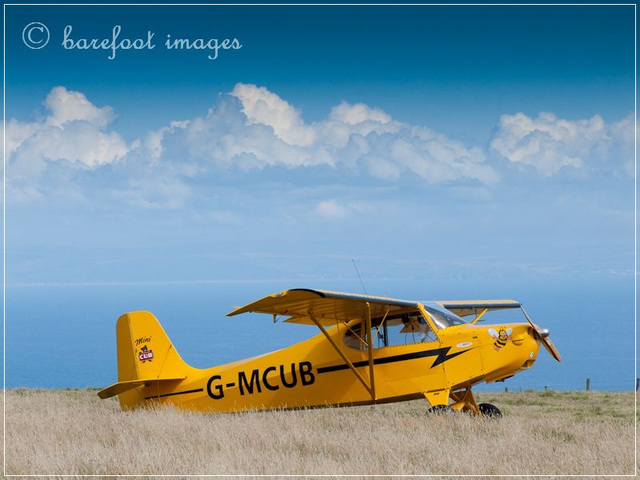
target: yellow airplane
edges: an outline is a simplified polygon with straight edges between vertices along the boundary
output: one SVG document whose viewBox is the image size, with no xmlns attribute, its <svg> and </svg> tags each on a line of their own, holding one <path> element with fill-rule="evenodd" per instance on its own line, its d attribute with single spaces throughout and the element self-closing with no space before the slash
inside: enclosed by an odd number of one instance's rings
<svg viewBox="0 0 640 480">
<path fill-rule="evenodd" d="M 558 362 L 562 359 L 548 336 L 549 332 L 533 323 L 520 303 L 512 300 L 448 301 L 420 302 L 311 289 L 293 289 L 270 295 L 231 312 L 228 317 L 248 312 L 271 314 L 275 323 L 279 316 L 286 317 L 286 322 L 315 325 L 321 332 L 310 339 L 277 351 L 207 369 L 198 369 L 185 364 L 156 318 L 149 312 L 132 312 L 119 317 L 116 327 L 119 382 L 97 393 L 103 399 L 118 395 L 121 407 L 127 409 L 156 404 L 169 404 L 188 410 L 234 412 L 239 411 L 375 404 L 425 398 L 431 405 L 430 411 L 459 410 L 490 416 L 501 416 L 500 409 L 490 404 L 476 404 L 471 388 L 475 385 L 503 380 L 531 367 L 537 358 L 540 342 Z M 502 309 L 521 309 L 528 323 L 479 326 L 478 321 L 488 312 Z"/>
</svg>

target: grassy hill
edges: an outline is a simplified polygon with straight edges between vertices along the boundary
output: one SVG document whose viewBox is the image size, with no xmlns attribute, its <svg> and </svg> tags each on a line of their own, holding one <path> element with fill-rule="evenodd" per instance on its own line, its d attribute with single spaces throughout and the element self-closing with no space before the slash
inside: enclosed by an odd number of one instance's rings
<svg viewBox="0 0 640 480">
<path fill-rule="evenodd" d="M 634 394 L 594 392 L 536 392 L 476 394 L 479 401 L 493 403 L 500 407 L 505 415 L 502 420 L 487 420 L 462 414 L 431 416 L 425 414 L 427 402 L 419 401 L 377 406 L 231 414 L 199 414 L 163 408 L 121 412 L 116 400 L 99 401 L 94 390 L 19 390 L 6 391 L 6 465 L 8 474 L 116 474 L 124 476 L 134 474 L 306 474 L 457 474 L 570 474 L 577 475 L 632 474 L 634 470 Z"/>
</svg>

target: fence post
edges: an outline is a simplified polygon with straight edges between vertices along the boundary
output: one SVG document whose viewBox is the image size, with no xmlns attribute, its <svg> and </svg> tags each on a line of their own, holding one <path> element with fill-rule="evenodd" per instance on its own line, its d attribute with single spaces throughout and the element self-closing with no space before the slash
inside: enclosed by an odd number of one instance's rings
<svg viewBox="0 0 640 480">
<path fill-rule="evenodd" d="M 586 391 L 589 391 L 590 389 L 590 380 L 588 377 L 586 380 Z"/>
<path fill-rule="evenodd" d="M 640 384 L 640 378 L 637 378 L 636 381 L 636 391 L 638 391 Z"/>
<path fill-rule="evenodd" d="M 505 387 L 504 392 L 507 393 L 508 391 L 508 387 Z"/>
</svg>

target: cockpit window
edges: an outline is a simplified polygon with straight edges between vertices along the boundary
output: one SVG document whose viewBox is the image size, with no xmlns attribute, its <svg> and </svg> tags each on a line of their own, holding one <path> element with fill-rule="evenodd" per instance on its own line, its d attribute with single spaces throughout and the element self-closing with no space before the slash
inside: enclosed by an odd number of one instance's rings
<svg viewBox="0 0 640 480">
<path fill-rule="evenodd" d="M 429 324 L 425 319 L 420 311 L 413 311 L 405 313 L 391 315 L 381 318 L 372 318 L 372 325 L 371 334 L 374 340 L 374 348 L 431 342 L 438 340 Z M 348 346 L 352 348 L 363 350 L 367 349 L 365 321 L 363 321 L 348 329 L 344 337 L 344 343 Z"/>
<path fill-rule="evenodd" d="M 465 324 L 466 322 L 461 318 L 449 311 L 445 309 L 441 309 L 429 306 L 424 306 L 433 321 L 439 329 L 441 329 L 457 325 Z"/>
</svg>

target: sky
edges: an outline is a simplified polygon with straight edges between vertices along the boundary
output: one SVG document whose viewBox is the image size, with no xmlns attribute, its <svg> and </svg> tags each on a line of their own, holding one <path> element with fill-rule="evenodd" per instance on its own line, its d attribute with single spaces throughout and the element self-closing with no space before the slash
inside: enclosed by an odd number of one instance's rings
<svg viewBox="0 0 640 480">
<path fill-rule="evenodd" d="M 6 6 L 5 49 L 6 283 L 11 286 L 265 281 L 281 288 L 313 286 L 319 281 L 354 279 L 353 258 L 365 280 L 484 279 L 514 280 L 628 277 L 634 283 L 634 151 L 635 11 L 633 6 L 58 6 Z M 167 48 L 166 40 L 181 39 L 190 49 Z M 136 42 L 140 49 L 111 48 L 115 28 L 119 47 Z"/>
</svg>

